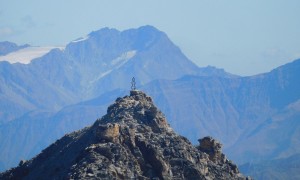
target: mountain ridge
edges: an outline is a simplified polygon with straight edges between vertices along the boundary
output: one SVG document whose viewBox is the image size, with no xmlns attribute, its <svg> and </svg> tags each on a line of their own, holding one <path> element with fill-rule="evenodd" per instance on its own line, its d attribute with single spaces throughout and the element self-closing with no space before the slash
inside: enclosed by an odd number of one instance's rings
<svg viewBox="0 0 300 180">
<path fill-rule="evenodd" d="M 0 56 L 3 56 L 15 51 L 31 46 L 28 44 L 26 44 L 18 46 L 18 45 L 12 42 L 6 41 L 2 41 L 4 42 L 0 42 Z"/>
<path fill-rule="evenodd" d="M 221 151 L 221 144 L 217 141 L 209 137 L 201 139 L 199 147 L 193 147 L 191 143 L 185 138 L 177 134 L 171 129 L 161 111 L 153 104 L 152 99 L 141 91 L 131 91 L 129 96 L 116 99 L 115 103 L 109 106 L 106 115 L 99 119 L 91 126 L 65 136 L 44 150 L 36 157 L 28 161 L 21 161 L 19 166 L 8 171 L 0 174 L 0 178 L 9 179 L 41 179 L 61 179 L 109 178 L 126 179 L 130 178 L 149 179 L 174 179 L 178 178 L 187 179 L 209 179 L 213 178 L 224 179 L 247 179 L 243 175 L 239 173 L 237 166 L 227 159 Z"/>
<path fill-rule="evenodd" d="M 8 64 L 4 62 L 0 62 L 0 79 L 1 85 L 0 89 L 5 97 L 9 97 L 10 100 L 2 99 L 0 104 L 4 109 L 5 104 L 11 104 L 21 109 L 19 113 L 13 113 L 6 115 L 0 115 L 0 122 L 6 122 L 18 117 L 23 113 L 41 107 L 48 109 L 58 110 L 67 105 L 93 98 L 105 92 L 119 88 L 125 89 L 127 86 L 126 80 L 134 76 L 138 76 L 141 81 L 137 83 L 142 85 L 156 78 L 175 79 L 185 74 L 195 74 L 199 71 L 198 67 L 184 56 L 178 47 L 173 44 L 164 33 L 150 26 L 120 32 L 116 30 L 112 32 L 108 29 L 104 30 L 108 35 L 97 36 L 75 43 L 69 43 L 64 50 L 58 49 L 54 49 L 42 57 L 35 59 L 30 64 Z M 121 64 L 126 58 L 122 58 L 122 54 L 137 49 L 133 44 L 139 44 L 143 50 L 134 54 L 125 64 Z M 129 43 L 133 34 L 142 34 L 144 36 L 152 36 L 163 44 L 158 46 L 154 44 L 151 39 L 139 40 L 143 38 L 137 35 L 136 41 Z M 112 60 L 121 57 L 120 61 L 116 64 L 111 64 Z M 144 48 L 143 43 L 147 45 L 149 40 L 153 44 Z M 169 68 L 169 73 L 164 72 L 164 68 Z M 52 101 L 57 98 L 60 101 Z M 16 97 L 21 97 L 17 101 Z M 5 89 L 9 91 L 2 91 Z"/>
</svg>

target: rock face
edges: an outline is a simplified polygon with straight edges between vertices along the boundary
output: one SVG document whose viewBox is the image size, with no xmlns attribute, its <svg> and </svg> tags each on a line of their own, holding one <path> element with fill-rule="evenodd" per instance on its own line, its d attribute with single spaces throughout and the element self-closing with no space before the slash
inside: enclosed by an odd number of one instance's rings
<svg viewBox="0 0 300 180">
<path fill-rule="evenodd" d="M 153 103 L 152 99 L 140 91 L 131 91 L 129 96 L 117 99 L 115 103 L 108 107 L 107 114 L 95 122 L 92 126 L 76 132 L 66 135 L 44 150 L 36 157 L 31 160 L 19 162 L 19 166 L 10 170 L 0 174 L 0 179 L 246 179 L 238 170 L 236 165 L 226 159 L 225 155 L 221 151 L 221 144 L 210 137 L 206 137 L 200 140 L 200 145 L 196 148 L 185 138 L 175 133 L 168 124 L 163 114 Z"/>
</svg>

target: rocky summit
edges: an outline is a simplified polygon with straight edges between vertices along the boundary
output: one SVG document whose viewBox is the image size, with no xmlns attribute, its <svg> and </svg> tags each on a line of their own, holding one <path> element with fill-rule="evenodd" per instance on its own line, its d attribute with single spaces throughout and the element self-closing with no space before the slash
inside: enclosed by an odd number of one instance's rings
<svg viewBox="0 0 300 180">
<path fill-rule="evenodd" d="M 168 123 L 162 112 L 154 105 L 151 98 L 141 91 L 133 90 L 130 95 L 122 98 L 117 98 L 114 104 L 108 107 L 107 114 L 97 121 L 90 127 L 66 135 L 51 145 L 34 158 L 28 161 L 21 161 L 17 167 L 0 174 L 0 179 L 194 179 L 247 179 L 239 171 L 236 165 L 227 159 L 221 151 L 221 144 L 216 140 L 210 137 L 206 137 L 199 140 L 200 145 L 196 146 L 192 145 L 186 138 L 175 133 Z"/>
</svg>

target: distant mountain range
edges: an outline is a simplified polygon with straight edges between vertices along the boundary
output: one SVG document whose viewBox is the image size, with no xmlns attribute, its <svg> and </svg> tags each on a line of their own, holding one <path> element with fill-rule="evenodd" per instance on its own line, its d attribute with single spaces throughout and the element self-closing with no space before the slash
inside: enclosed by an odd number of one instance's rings
<svg viewBox="0 0 300 180">
<path fill-rule="evenodd" d="M 251 174 L 251 176 L 255 179 L 270 179 L 274 180 L 291 179 L 300 179 L 300 173 L 299 175 L 300 169 L 300 154 L 296 154 L 287 158 L 283 158 L 272 160 L 267 160 L 257 163 L 248 163 L 241 166 L 240 167 L 245 174 Z"/>
<path fill-rule="evenodd" d="M 15 51 L 25 48 L 31 46 L 27 44 L 19 46 L 16 44 L 11 42 L 5 41 L 4 42 L 0 42 L 0 56 L 3 56 Z"/>
<path fill-rule="evenodd" d="M 287 157 L 300 152 L 299 128 L 300 106 L 300 60 L 296 60 L 290 63 L 277 68 L 270 72 L 253 76 L 243 77 L 230 74 L 221 69 L 210 67 L 199 68 L 186 57 L 177 46 L 172 43 L 166 34 L 149 25 L 135 29 L 131 29 L 121 32 L 114 29 L 105 28 L 91 33 L 84 37 L 71 42 L 63 49 L 54 49 L 44 56 L 33 60 L 28 64 L 0 62 L 0 165 L 4 169 L 15 165 L 22 159 L 27 159 L 34 156 L 56 139 L 67 133 L 91 124 L 94 120 L 105 113 L 105 107 L 113 102 L 116 97 L 125 95 L 130 88 L 130 81 L 133 76 L 137 79 L 137 88 L 143 90 L 153 97 L 154 101 L 165 114 L 171 125 L 176 131 L 185 136 L 195 143 L 198 138 L 209 135 L 218 139 L 223 143 L 226 154 L 232 159 L 240 164 Z"/>
</svg>

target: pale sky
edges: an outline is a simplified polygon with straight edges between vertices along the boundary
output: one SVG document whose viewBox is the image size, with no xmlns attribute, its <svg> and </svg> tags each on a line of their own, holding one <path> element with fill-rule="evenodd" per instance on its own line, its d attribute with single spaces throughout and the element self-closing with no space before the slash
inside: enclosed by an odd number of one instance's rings
<svg viewBox="0 0 300 180">
<path fill-rule="evenodd" d="M 201 67 L 210 65 L 222 68 L 231 73 L 241 75 L 252 75 L 269 71 L 276 67 L 300 58 L 300 0 L 172 0 L 56 0 L 46 1 L 40 0 L 0 0 L 0 41 L 10 41 L 20 44 L 27 44 L 42 46 L 59 46 L 64 45 L 73 40 L 86 35 L 92 31 L 107 27 L 123 30 L 131 28 L 135 28 L 145 25 L 152 25 L 166 33 L 175 44 L 179 46 L 187 57 Z"/>
</svg>

